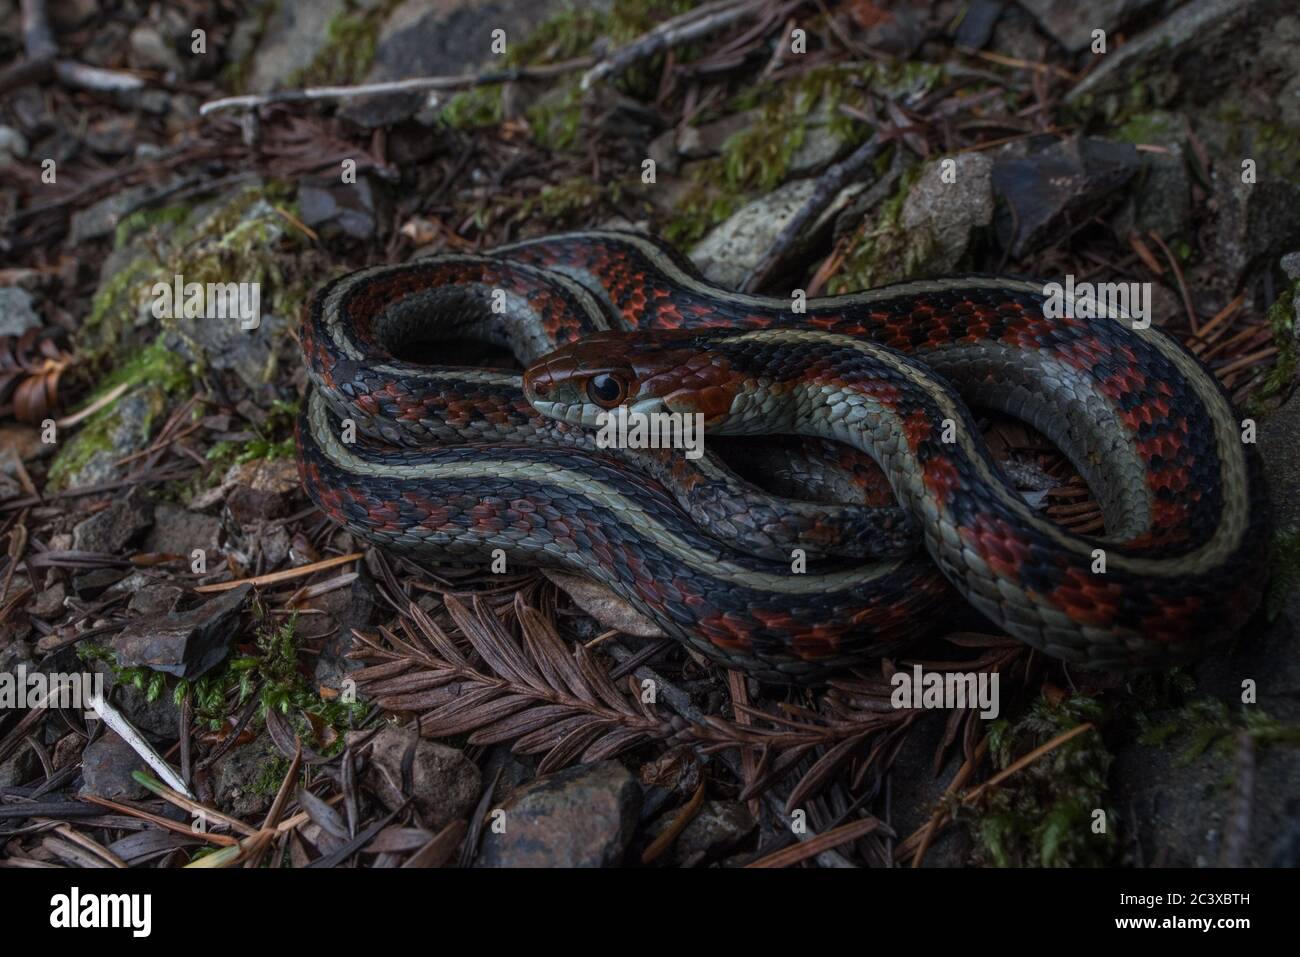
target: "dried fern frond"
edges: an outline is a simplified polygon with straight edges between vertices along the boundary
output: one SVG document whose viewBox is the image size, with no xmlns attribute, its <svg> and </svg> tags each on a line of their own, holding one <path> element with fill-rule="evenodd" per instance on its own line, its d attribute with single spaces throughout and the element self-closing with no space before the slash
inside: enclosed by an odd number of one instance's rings
<svg viewBox="0 0 1300 957">
<path fill-rule="evenodd" d="M 10 414 L 19 422 L 38 424 L 58 411 L 61 405 L 59 387 L 61 376 L 75 362 L 74 356 L 62 348 L 63 334 L 58 330 L 32 328 L 18 336 L 0 337 L 0 415 Z"/>
</svg>

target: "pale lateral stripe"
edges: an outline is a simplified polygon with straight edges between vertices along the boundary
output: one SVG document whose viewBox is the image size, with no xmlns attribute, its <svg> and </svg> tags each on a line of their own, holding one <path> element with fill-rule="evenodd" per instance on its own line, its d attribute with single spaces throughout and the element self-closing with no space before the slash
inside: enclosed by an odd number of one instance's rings
<svg viewBox="0 0 1300 957">
<path fill-rule="evenodd" d="M 507 459 L 468 460 L 436 467 L 428 464 L 382 464 L 361 459 L 348 450 L 331 430 L 323 401 L 314 390 L 309 401 L 309 420 L 311 435 L 324 455 L 339 468 L 352 474 L 408 480 L 439 479 L 496 480 L 515 477 L 557 487 L 572 494 L 581 495 L 622 515 L 639 532 L 672 557 L 710 577 L 736 585 L 793 595 L 833 592 L 861 587 L 896 571 L 903 562 L 894 561 L 875 563 L 824 575 L 811 573 L 783 575 L 756 571 L 704 554 L 645 513 L 639 504 L 590 474 L 548 465 L 539 477 L 531 466 Z"/>
</svg>

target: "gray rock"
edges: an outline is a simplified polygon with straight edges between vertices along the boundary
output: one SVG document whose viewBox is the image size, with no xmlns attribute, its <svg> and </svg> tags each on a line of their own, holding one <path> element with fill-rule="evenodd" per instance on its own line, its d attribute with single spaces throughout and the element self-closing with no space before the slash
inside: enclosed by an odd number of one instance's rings
<svg viewBox="0 0 1300 957">
<path fill-rule="evenodd" d="M 78 463 L 68 471 L 62 484 L 67 487 L 90 486 L 109 481 L 120 476 L 123 468 L 116 463 L 149 445 L 153 420 L 164 408 L 166 401 L 164 391 L 159 386 L 145 385 L 125 393 L 110 409 L 104 427 L 102 444 L 97 436 L 94 445 L 84 456 L 75 453 L 72 457 Z M 83 432 L 73 438 L 70 449 L 79 450 L 78 442 L 89 441 L 87 434 Z"/>
<path fill-rule="evenodd" d="M 156 192 L 153 187 L 141 186 L 126 189 L 105 198 L 86 208 L 73 213 L 70 224 L 70 244 L 75 245 L 112 234 L 120 221 L 142 206 Z"/>
<path fill-rule="evenodd" d="M 155 581 L 142 584 L 133 590 L 133 594 L 126 609 L 133 614 L 143 616 L 151 616 L 165 614 L 174 610 L 185 593 L 182 588 L 162 582 Z"/>
<path fill-rule="evenodd" d="M 816 189 L 815 181 L 810 178 L 788 182 L 772 192 L 749 203 L 711 231 L 690 252 L 690 257 L 705 276 L 726 288 L 737 288 L 749 272 L 760 260 L 775 241 L 781 230 L 798 212 Z M 809 231 L 803 242 L 811 244 L 843 206 L 849 193 L 847 189 Z M 796 256 L 798 249 L 789 251 Z"/>
<path fill-rule="evenodd" d="M 964 153 L 954 157 L 953 182 L 943 182 L 944 160 L 939 160 L 928 165 L 911 188 L 900 213 L 900 225 L 910 232 L 925 232 L 932 251 L 927 263 L 928 271 L 943 272 L 954 270 L 969 248 L 975 231 L 990 226 L 993 220 L 992 161 L 985 153 Z"/>
<path fill-rule="evenodd" d="M 1210 260 L 1224 288 L 1238 288 L 1246 278 L 1260 269 L 1268 267 L 1284 253 L 1300 244 L 1300 186 L 1270 177 L 1248 185 L 1231 169 L 1226 176 L 1215 176 L 1215 193 L 1210 204 L 1215 216 L 1215 227 L 1211 232 L 1214 254 Z"/>
<path fill-rule="evenodd" d="M 555 0 L 405 0 L 394 8 L 380 28 L 373 62 L 365 79 L 367 83 L 470 72 L 477 66 L 497 59 L 491 52 L 491 31 L 498 28 L 506 31 L 507 43 L 518 42 L 562 5 Z M 418 93 L 365 97 L 342 105 L 338 114 L 349 121 L 368 128 L 397 123 L 419 112 L 427 98 Z"/>
<path fill-rule="evenodd" d="M 1020 0 L 1020 5 L 1032 13 L 1046 31 L 1073 54 L 1091 47 L 1093 29 L 1103 29 L 1107 35 L 1107 51 L 1115 44 L 1114 34 L 1119 28 L 1154 9 L 1166 0 L 1093 0 L 1087 4 L 1073 3 L 1062 3 L 1058 0 Z"/>
<path fill-rule="evenodd" d="M 122 580 L 126 574 L 122 569 L 106 567 L 92 570 L 74 575 L 72 582 L 72 589 L 79 598 L 86 599 L 94 599 Z"/>
<path fill-rule="evenodd" d="M 176 51 L 150 23 L 142 22 L 132 29 L 129 39 L 129 52 L 128 61 L 132 66 L 143 69 L 153 69 L 165 71 L 180 71 L 181 63 Z"/>
<path fill-rule="evenodd" d="M 10 126 L 0 125 L 0 163 L 11 163 L 28 155 L 29 146 L 27 138 L 19 131 Z"/>
<path fill-rule="evenodd" d="M 736 849 L 754 829 L 755 821 L 744 803 L 709 800 L 704 803 L 697 814 L 685 827 L 674 842 L 672 854 L 674 862 L 679 866 L 692 867 L 715 859 Z M 661 820 L 666 827 L 674 815 L 670 814 Z"/>
<path fill-rule="evenodd" d="M 175 741 L 179 734 L 179 709 L 174 702 L 170 689 L 164 688 L 161 694 L 152 702 L 148 700 L 146 690 L 139 689 L 133 684 L 117 680 L 112 670 L 105 661 L 95 661 L 94 670 L 103 675 L 109 702 L 120 710 L 131 725 L 155 742 Z"/>
<path fill-rule="evenodd" d="M 118 555 L 153 523 L 153 504 L 146 492 L 134 487 L 125 497 L 113 500 L 110 505 L 77 525 L 73 532 L 74 550 Z"/>
<path fill-rule="evenodd" d="M 1098 202 L 1127 183 L 1140 168 L 1137 153 L 1133 145 L 1077 136 L 1025 156 L 1001 155 L 994 163 L 992 179 L 995 192 L 1007 208 L 999 210 L 996 223 L 999 240 L 1016 259 L 1056 238 L 1058 232 L 1073 216 L 1093 213 Z"/>
<path fill-rule="evenodd" d="M 30 747 L 21 746 L 17 752 L 0 763 L 0 788 L 8 788 L 20 786 L 40 775 L 42 770 L 40 762 L 34 751 Z"/>
<path fill-rule="evenodd" d="M 1159 111 L 1154 111 L 1132 118 L 1120 132 L 1120 138 L 1138 145 L 1144 144 L 1164 147 L 1169 153 L 1140 152 L 1141 169 L 1130 185 L 1131 201 L 1115 220 L 1115 232 L 1122 236 L 1133 230 L 1144 236 L 1153 230 L 1167 241 L 1191 235 L 1191 181 L 1185 158 L 1185 129 L 1182 115 Z"/>
<path fill-rule="evenodd" d="M 215 517 L 198 513 L 170 503 L 160 503 L 155 509 L 154 523 L 142 546 L 143 550 L 150 553 L 177 554 L 188 558 L 193 549 L 204 549 L 210 552 L 218 551 L 221 527 L 220 520 Z"/>
<path fill-rule="evenodd" d="M 212 764 L 212 782 L 217 808 L 240 818 L 261 818 L 269 809 L 274 798 L 275 788 L 265 786 L 269 770 L 283 757 L 266 732 L 253 740 L 235 747 Z"/>
<path fill-rule="evenodd" d="M 1068 103 L 1087 103 L 1100 94 L 1126 89 L 1136 82 L 1168 70 L 1197 91 L 1213 94 L 1227 88 L 1241 68 L 1241 60 L 1225 54 L 1226 49 L 1241 43 L 1242 37 L 1254 28 L 1267 29 L 1293 7 L 1290 0 L 1193 0 L 1121 46 L 1111 48 L 1097 68 L 1071 90 L 1067 97 Z"/>
<path fill-rule="evenodd" d="M 120 664 L 126 666 L 145 666 L 180 677 L 193 678 L 212 668 L 224 658 L 238 631 L 238 616 L 251 587 L 245 583 L 185 612 L 175 612 L 131 622 L 111 643 Z"/>
<path fill-rule="evenodd" d="M 113 800 L 135 800 L 147 796 L 147 790 L 132 778 L 132 771 L 146 771 L 144 763 L 127 742 L 111 730 L 86 747 L 82 755 L 82 771 L 84 783 L 80 791 L 81 795 L 93 795 Z"/>
<path fill-rule="evenodd" d="M 32 603 L 28 607 L 28 613 L 33 616 L 45 620 L 61 617 L 64 607 L 64 602 L 67 596 L 67 590 L 63 582 L 59 581 L 40 590 Z"/>
<path fill-rule="evenodd" d="M 228 477 L 231 487 L 226 499 L 226 507 L 232 519 L 241 527 L 271 520 L 287 514 L 291 496 L 298 487 L 297 466 L 292 460 L 280 459 L 276 460 L 260 460 L 233 467 Z"/>
<path fill-rule="evenodd" d="M 1006 4 L 1003 0 L 971 0 L 953 38 L 955 45 L 975 49 L 982 49 L 990 40 L 999 19 L 1003 14 Z"/>
<path fill-rule="evenodd" d="M 327 233 L 333 229 L 354 239 L 365 240 L 372 237 L 376 227 L 375 196 L 369 177 L 362 176 L 354 184 L 331 182 L 325 185 L 303 184 L 298 191 L 299 216 L 307 226 Z"/>
<path fill-rule="evenodd" d="M 411 780 L 412 802 L 427 827 L 437 830 L 456 820 L 469 818 L 479 797 L 481 783 L 479 768 L 459 750 L 431 741 L 421 739 L 413 729 L 389 727 L 380 731 L 372 742 L 369 761 L 364 772 L 365 781 L 387 808 L 394 809 L 402 805 L 407 796 L 402 789 L 402 767 L 408 750 L 414 746 Z"/>
<path fill-rule="evenodd" d="M 485 867 L 612 867 L 620 864 L 635 827 L 642 799 L 641 788 L 630 772 L 614 760 L 574 767 L 540 778 L 511 796 L 503 805 L 505 833 L 494 833 L 488 829 L 476 864 Z"/>
<path fill-rule="evenodd" d="M 20 287 L 0 287 L 0 336 L 18 336 L 29 329 L 42 326 L 41 319 L 34 309 L 31 295 Z"/>
<path fill-rule="evenodd" d="M 247 85 L 252 92 L 264 93 L 281 87 L 296 74 L 307 68 L 330 43 L 329 27 L 332 20 L 349 10 L 348 0 L 299 0 L 293 3 L 275 3 L 270 6 L 270 15 L 251 64 Z"/>
</svg>

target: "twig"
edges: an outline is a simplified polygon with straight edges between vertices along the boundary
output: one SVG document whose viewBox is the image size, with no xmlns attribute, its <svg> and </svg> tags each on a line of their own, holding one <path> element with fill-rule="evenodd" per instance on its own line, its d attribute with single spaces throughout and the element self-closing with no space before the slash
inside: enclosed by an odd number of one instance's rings
<svg viewBox="0 0 1300 957">
<path fill-rule="evenodd" d="M 757 0 L 715 0 L 715 1 L 668 20 L 617 50 L 591 68 L 581 79 L 581 89 L 587 90 L 597 81 L 623 72 L 635 63 L 671 46 L 704 36 L 720 28 L 759 11 L 763 4 Z"/>
<path fill-rule="evenodd" d="M 197 593 L 207 593 L 225 591 L 247 584 L 258 586 L 277 583 L 311 574 L 315 572 L 360 559 L 365 556 L 360 552 L 355 552 L 350 554 L 336 557 L 307 565 L 243 579 L 201 586 L 194 589 Z"/>
<path fill-rule="evenodd" d="M 383 94 L 407 93 L 437 90 L 455 90 L 502 83 L 549 78 L 590 66 L 593 61 L 590 56 L 556 63 L 539 66 L 456 76 L 422 77 L 350 86 L 312 87 L 257 95 L 253 94 L 222 98 L 206 102 L 200 108 L 200 114 L 205 116 L 221 110 L 258 108 L 269 104 L 322 100 L 337 100 Z"/>
<path fill-rule="evenodd" d="M 830 850 L 842 844 L 856 840 L 877 829 L 882 823 L 878 818 L 868 817 L 841 826 L 804 842 L 791 845 L 748 864 L 746 868 L 773 868 L 788 867 L 801 862 L 824 851 Z"/>
<path fill-rule="evenodd" d="M 148 765 L 154 769 L 173 790 L 192 800 L 193 796 L 179 776 L 118 710 L 93 691 L 88 702 L 90 707 L 103 722 L 120 736 Z"/>
<path fill-rule="evenodd" d="M 1153 241 L 1157 243 L 1165 255 L 1174 273 L 1189 321 L 1191 331 L 1194 335 L 1199 333 L 1199 322 L 1178 260 L 1164 240 L 1153 228 L 1148 234 Z"/>
<path fill-rule="evenodd" d="M 884 143 L 878 134 L 874 134 L 845 159 L 831 166 L 818 179 L 813 193 L 789 222 L 785 225 L 768 251 L 746 277 L 741 286 L 742 292 L 754 292 L 761 288 L 776 265 L 803 234 L 806 227 L 826 209 L 843 188 L 865 168 L 878 154 Z"/>
</svg>

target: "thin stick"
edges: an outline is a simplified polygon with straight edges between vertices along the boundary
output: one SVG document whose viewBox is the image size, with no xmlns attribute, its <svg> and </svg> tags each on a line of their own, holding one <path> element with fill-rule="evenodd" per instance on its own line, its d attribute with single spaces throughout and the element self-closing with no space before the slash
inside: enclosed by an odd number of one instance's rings
<svg viewBox="0 0 1300 957">
<path fill-rule="evenodd" d="M 379 94 L 407 93 L 437 90 L 455 90 L 511 82 L 549 78 L 590 66 L 594 60 L 590 57 L 584 57 L 553 64 L 533 67 L 455 76 L 423 77 L 350 86 L 313 87 L 256 95 L 245 95 L 222 98 L 206 102 L 200 108 L 200 114 L 205 116 L 221 110 L 252 109 L 276 103 L 348 99 Z"/>
<path fill-rule="evenodd" d="M 238 580 L 201 586 L 194 589 L 197 593 L 209 593 L 229 590 L 248 583 L 256 587 L 294 579 L 362 558 L 365 553 L 355 552 L 346 555 L 324 560 L 308 565 Z"/>
<path fill-rule="evenodd" d="M 598 80 L 624 72 L 635 63 L 651 56 L 668 47 L 706 35 L 722 27 L 758 12 L 763 3 L 752 0 L 715 0 L 717 1 L 672 18 L 615 51 L 591 68 L 581 79 L 581 89 L 587 90 Z"/>
<path fill-rule="evenodd" d="M 1170 264 L 1175 276 L 1182 297 L 1192 333 L 1199 334 L 1199 322 L 1180 266 L 1176 257 L 1163 239 L 1153 228 L 1148 234 L 1160 247 Z"/>
<path fill-rule="evenodd" d="M 883 823 L 877 818 L 865 818 L 841 826 L 802 843 L 789 846 L 748 864 L 746 868 L 773 868 L 788 867 L 801 862 L 823 851 L 857 839 L 877 829 Z"/>
<path fill-rule="evenodd" d="M 883 144 L 879 134 L 874 134 L 845 159 L 832 165 L 818 178 L 813 193 L 795 215 L 783 228 L 770 248 L 745 278 L 741 286 L 742 292 L 753 292 L 761 287 L 782 257 L 805 233 L 805 228 L 823 212 L 846 185 L 874 160 Z"/>
</svg>

